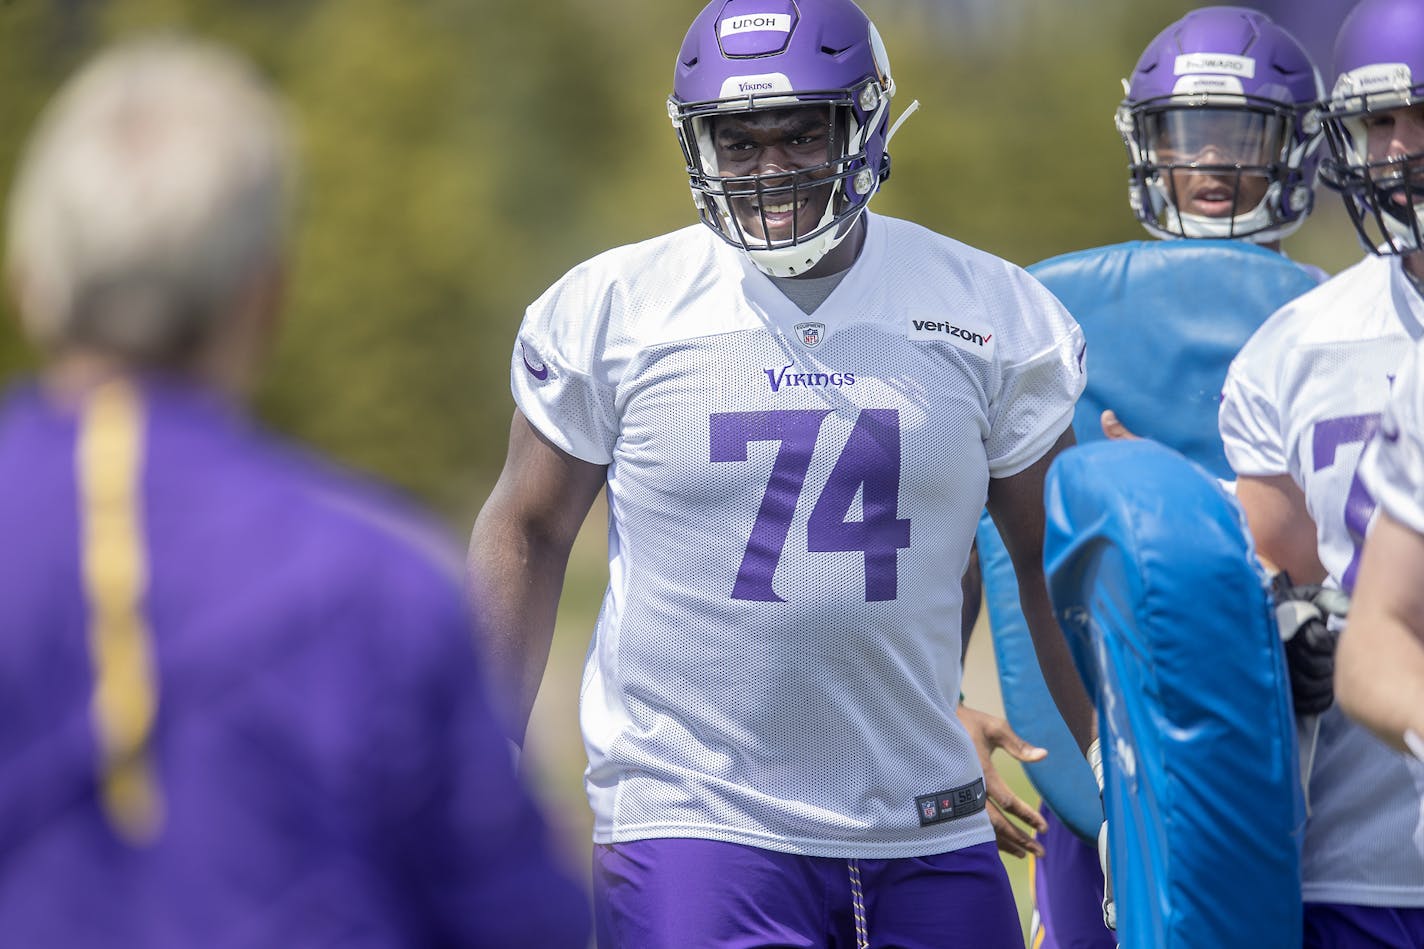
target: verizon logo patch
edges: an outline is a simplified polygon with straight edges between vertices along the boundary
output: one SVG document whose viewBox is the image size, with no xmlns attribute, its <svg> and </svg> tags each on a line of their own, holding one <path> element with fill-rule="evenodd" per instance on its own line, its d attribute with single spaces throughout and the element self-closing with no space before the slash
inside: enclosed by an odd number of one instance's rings
<svg viewBox="0 0 1424 949">
<path fill-rule="evenodd" d="M 928 317 L 913 317 L 909 320 L 907 335 L 910 340 L 917 341 L 947 342 L 963 350 L 985 359 L 992 359 L 995 347 L 995 338 L 991 327 L 952 320 Z"/>
</svg>

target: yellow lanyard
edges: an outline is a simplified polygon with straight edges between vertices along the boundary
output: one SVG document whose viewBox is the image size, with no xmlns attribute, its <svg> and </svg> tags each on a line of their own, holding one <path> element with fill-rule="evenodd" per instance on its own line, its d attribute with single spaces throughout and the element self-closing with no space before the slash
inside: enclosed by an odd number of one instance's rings
<svg viewBox="0 0 1424 949">
<path fill-rule="evenodd" d="M 164 804 L 147 753 L 158 701 L 151 635 L 142 607 L 148 581 L 140 502 L 144 433 L 142 403 L 132 385 L 113 381 L 92 392 L 81 417 L 77 450 L 83 577 L 89 615 L 89 642 L 93 663 L 94 687 L 91 711 L 99 742 L 102 807 L 117 833 L 132 844 L 152 842 L 161 828 Z"/>
</svg>

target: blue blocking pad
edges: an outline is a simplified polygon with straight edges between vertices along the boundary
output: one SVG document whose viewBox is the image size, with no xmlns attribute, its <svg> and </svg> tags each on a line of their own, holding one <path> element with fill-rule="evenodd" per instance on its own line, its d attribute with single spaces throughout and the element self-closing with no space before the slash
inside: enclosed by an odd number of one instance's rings
<svg viewBox="0 0 1424 949">
<path fill-rule="evenodd" d="M 1085 365 L 1088 385 L 1075 410 L 1074 431 L 1080 443 L 1102 439 L 1099 420 L 1103 409 L 1112 409 L 1132 432 L 1173 448 L 1220 478 L 1232 478 L 1219 437 L 1217 421 L 1221 390 L 1230 361 L 1260 325 L 1281 306 L 1317 285 L 1316 275 L 1279 254 L 1241 241 L 1182 240 L 1122 243 L 1052 258 L 1028 268 L 1065 306 L 1082 327 L 1088 344 Z"/>
<path fill-rule="evenodd" d="M 1005 714 L 1013 728 L 1024 739 L 1049 751 L 1042 761 L 1023 763 L 1023 769 L 1040 794 L 1066 826 L 1086 840 L 1095 841 L 1103 815 L 1093 774 L 1055 705 L 1042 674 L 1026 622 L 1018 605 L 1018 587 L 1011 560 L 995 527 L 986 512 L 981 518 L 977 536 L 981 569 L 985 591 L 984 606 L 988 613 Z"/>
<path fill-rule="evenodd" d="M 1217 429 L 1218 400 L 1229 362 L 1258 326 L 1282 305 L 1316 285 L 1316 275 L 1278 254 L 1238 240 L 1133 241 L 1054 257 L 1028 268 L 1072 313 L 1085 332 L 1087 387 L 1076 408 L 1073 427 L 1080 444 L 1102 440 L 1099 418 L 1110 407 L 1131 431 L 1173 448 L 1218 477 L 1230 477 Z M 1007 718 L 1021 737 L 1050 751 L 1045 761 L 1024 766 L 1035 788 L 1065 824 L 1086 840 L 1095 840 L 1102 814 L 1093 777 L 1048 693 L 1018 603 L 1018 590 L 1009 557 L 988 517 L 981 519 L 978 537 L 986 600 Z"/>
<path fill-rule="evenodd" d="M 1162 444 L 1106 441 L 1067 450 L 1052 464 L 1047 477 L 1045 559 L 1049 592 L 1079 671 L 1096 697 L 1105 766 L 1104 806 L 1109 824 L 1120 945 L 1126 949 L 1155 949 L 1292 946 L 1301 944 L 1300 852 L 1305 816 L 1287 674 L 1263 575 L 1255 563 L 1240 508 L 1202 469 Z"/>
</svg>

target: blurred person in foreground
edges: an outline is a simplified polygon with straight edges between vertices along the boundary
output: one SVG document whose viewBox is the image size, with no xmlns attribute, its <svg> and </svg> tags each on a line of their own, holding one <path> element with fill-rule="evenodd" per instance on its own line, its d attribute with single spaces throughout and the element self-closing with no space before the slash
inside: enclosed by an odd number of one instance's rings
<svg viewBox="0 0 1424 949">
<path fill-rule="evenodd" d="M 1072 440 L 1067 427 L 1081 383 L 1082 340 L 1075 322 L 1043 288 L 1013 265 L 915 225 L 866 210 L 889 170 L 891 69 L 877 30 L 851 0 L 713 0 L 694 21 L 677 55 L 669 108 L 701 223 L 596 257 L 567 274 L 527 310 L 510 363 L 516 408 L 505 469 L 473 528 L 470 561 L 485 587 L 490 649 L 507 684 L 511 735 L 522 740 L 550 648 L 569 549 L 596 495 L 608 490 L 610 581 L 588 655 L 580 702 L 594 825 L 594 908 L 600 946 L 1023 946 L 1019 918 L 988 815 L 983 771 L 956 709 L 961 677 L 960 583 L 986 497 L 1024 578 L 1024 604 L 1052 691 L 1082 751 L 1091 744 L 1092 710 L 1052 614 L 1042 576 L 1043 476 L 1051 459 Z"/>
<path fill-rule="evenodd" d="M 1254 335 L 1231 366 L 1223 394 L 1219 423 L 1230 463 L 1238 475 L 1237 493 L 1262 560 L 1282 572 L 1281 585 L 1314 590 L 1292 620 L 1309 648 L 1315 699 L 1296 703 L 1309 808 L 1303 852 L 1305 946 L 1424 946 L 1424 843 L 1414 835 L 1423 818 L 1424 763 L 1396 754 L 1344 715 L 1333 699 L 1333 653 L 1337 635 L 1349 639 L 1353 620 L 1341 624 L 1329 602 L 1353 591 L 1358 564 L 1354 554 L 1377 504 L 1358 470 L 1362 452 L 1375 433 L 1395 375 L 1414 342 L 1424 336 L 1424 0 L 1361 0 L 1342 22 L 1334 50 L 1335 78 L 1321 114 L 1331 152 L 1322 164 L 1322 179 L 1341 194 L 1369 255 L 1280 310 Z"/>
<path fill-rule="evenodd" d="M 1406 751 L 1424 761 L 1424 363 L 1424 346 L 1417 344 L 1395 378 L 1393 396 L 1381 419 L 1378 432 L 1359 463 L 1361 480 L 1380 506 L 1364 543 L 1349 617 L 1349 635 L 1341 638 L 1337 657 L 1336 690 L 1342 709 L 1397 750 Z M 1424 823 L 1415 832 L 1424 833 Z"/>
<path fill-rule="evenodd" d="M 554 864 L 542 819 L 514 777 L 506 742 L 487 707 L 458 570 L 432 525 L 391 497 L 268 437 L 247 416 L 244 403 L 277 324 L 293 163 L 279 103 L 246 64 L 222 50 L 175 37 L 131 43 L 100 56 L 57 95 L 30 141 L 10 198 L 7 271 L 25 331 L 44 353 L 42 377 L 11 392 L 0 414 L 0 723 L 0 931 L 6 944 L 29 947 L 354 946 L 584 946 L 589 926 L 583 894 Z"/>
<path fill-rule="evenodd" d="M 1236 350 L 1278 305 L 1324 278 L 1320 271 L 1285 261 L 1279 246 L 1310 214 L 1322 135 L 1308 113 L 1322 93 L 1318 72 L 1300 43 L 1264 14 L 1242 7 L 1215 6 L 1194 10 L 1166 27 L 1148 43 L 1125 84 L 1115 123 L 1129 155 L 1129 207 L 1146 230 L 1161 242 L 1129 242 L 1079 251 L 1028 268 L 1075 313 L 1089 342 L 1088 383 L 1073 424 L 1080 441 L 1130 435 L 1110 404 L 1141 428 L 1200 463 L 1226 470 L 1216 426 L 1216 393 Z M 1077 800 L 1093 786 L 1066 773 L 1052 754 L 1029 773 L 1042 792 L 1041 832 L 1034 846 L 1032 945 L 1046 949 L 1108 949 L 1116 945 L 1114 907 L 1105 883 L 1098 846 L 1079 835 L 1102 825 L 1072 827 L 1052 807 L 1077 815 L 1097 810 L 1097 802 Z M 1015 594 L 1002 573 L 989 571 L 989 590 L 1007 705 L 1020 729 L 1047 743 L 1053 732 L 1035 715 L 1036 702 L 1019 691 L 1038 687 L 1030 671 L 1018 667 L 1012 644 Z M 980 541 L 988 564 L 1001 557 L 997 540 L 983 528 Z M 1161 365 L 1173 371 L 1143 374 L 1142 367 Z"/>
</svg>

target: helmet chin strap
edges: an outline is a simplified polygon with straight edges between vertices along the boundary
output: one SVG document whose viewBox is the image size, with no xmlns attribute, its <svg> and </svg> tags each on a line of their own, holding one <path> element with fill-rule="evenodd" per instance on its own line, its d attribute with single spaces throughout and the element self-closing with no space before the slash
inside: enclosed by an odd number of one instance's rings
<svg viewBox="0 0 1424 949">
<path fill-rule="evenodd" d="M 1161 200 L 1169 231 L 1176 230 L 1172 235 L 1193 238 L 1237 239 L 1259 244 L 1271 243 L 1294 232 L 1302 222 L 1302 217 L 1270 228 L 1271 218 L 1268 205 L 1279 194 L 1280 183 L 1272 183 L 1260 202 L 1249 212 L 1229 217 L 1211 217 L 1178 211 L 1174 204 L 1163 194 Z"/>
<path fill-rule="evenodd" d="M 1377 216 L 1381 225 L 1391 238 L 1391 247 L 1403 253 L 1412 253 L 1421 250 L 1417 234 L 1408 221 L 1404 219 L 1404 215 L 1412 215 L 1414 219 L 1414 227 L 1418 228 L 1418 233 L 1424 234 L 1424 206 L 1416 205 L 1410 209 L 1401 212 L 1398 216 L 1390 210 L 1381 206 Z M 1381 204 L 1381 196 L 1376 195 L 1373 199 L 1377 205 Z"/>
<path fill-rule="evenodd" d="M 750 249 L 746 251 L 751 262 L 761 271 L 769 276 L 782 278 L 803 275 L 815 266 L 848 235 L 852 232 L 861 215 L 857 214 L 840 227 L 833 228 L 812 239 L 783 247 L 767 249 Z M 834 218 L 833 200 L 828 202 L 818 227 L 825 227 Z"/>
<path fill-rule="evenodd" d="M 920 103 L 918 99 L 914 99 L 906 108 L 891 126 L 887 133 L 884 147 L 888 150 L 890 144 L 899 129 L 910 116 L 919 109 Z"/>
<path fill-rule="evenodd" d="M 1347 166 L 1363 176 L 1363 181 L 1350 189 L 1351 201 L 1359 210 L 1360 219 L 1356 221 L 1356 228 L 1362 241 L 1379 254 L 1408 254 L 1422 250 L 1418 235 L 1424 235 L 1424 205 L 1415 205 L 1411 208 L 1397 210 L 1389 206 L 1391 199 L 1390 190 L 1375 184 L 1369 170 L 1372 164 L 1362 143 L 1366 140 L 1367 132 L 1362 118 L 1349 118 L 1341 121 L 1347 132 Z M 1379 229 L 1379 234 L 1370 234 L 1362 223 L 1364 218 L 1372 218 Z M 1420 157 L 1417 153 L 1403 156 L 1404 163 L 1411 164 Z"/>
<path fill-rule="evenodd" d="M 1212 238 L 1229 239 L 1238 237 L 1244 240 L 1260 239 L 1261 231 L 1242 236 L 1239 232 L 1251 229 L 1266 222 L 1266 216 L 1263 207 L 1259 206 L 1246 214 L 1229 217 L 1216 217 L 1178 212 L 1173 209 L 1168 211 L 1169 218 L 1175 218 L 1175 222 L 1186 236 L 1193 238 Z"/>
</svg>

